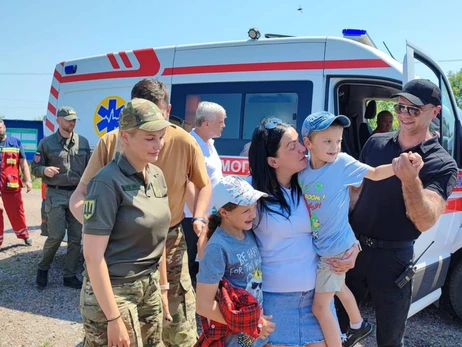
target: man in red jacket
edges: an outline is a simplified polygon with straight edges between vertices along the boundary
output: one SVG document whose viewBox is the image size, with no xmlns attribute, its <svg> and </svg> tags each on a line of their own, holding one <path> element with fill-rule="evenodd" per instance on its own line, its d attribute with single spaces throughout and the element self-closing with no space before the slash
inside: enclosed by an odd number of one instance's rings
<svg viewBox="0 0 462 347">
<path fill-rule="evenodd" d="M 25 155 L 24 150 L 19 139 L 6 135 L 6 126 L 0 118 L 0 149 L 1 153 L 0 160 L 0 168 L 1 172 L 0 181 L 0 192 L 2 199 L 0 203 L 0 246 L 2 245 L 4 237 L 4 233 L 3 210 L 5 209 L 14 231 L 18 239 L 22 239 L 28 246 L 32 245 L 27 226 L 21 190 L 23 186 L 19 168 L 21 168 L 23 174 L 26 182 L 27 193 L 32 189 L 32 183 L 29 168 Z"/>
</svg>

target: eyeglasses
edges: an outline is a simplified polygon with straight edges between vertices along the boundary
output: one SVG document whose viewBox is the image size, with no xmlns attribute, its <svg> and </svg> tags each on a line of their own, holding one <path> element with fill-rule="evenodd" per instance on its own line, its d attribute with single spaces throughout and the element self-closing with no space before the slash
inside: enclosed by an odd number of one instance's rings
<svg viewBox="0 0 462 347">
<path fill-rule="evenodd" d="M 270 130 L 276 128 L 276 126 L 283 123 L 281 119 L 277 118 L 272 118 L 264 125 L 265 129 Z"/>
<path fill-rule="evenodd" d="M 425 110 L 422 109 L 417 107 L 407 105 L 397 104 L 394 107 L 395 110 L 397 114 L 401 114 L 406 112 L 411 116 L 417 117 L 421 115 L 421 113 L 431 109 L 435 107 L 436 106 L 433 106 Z"/>
</svg>

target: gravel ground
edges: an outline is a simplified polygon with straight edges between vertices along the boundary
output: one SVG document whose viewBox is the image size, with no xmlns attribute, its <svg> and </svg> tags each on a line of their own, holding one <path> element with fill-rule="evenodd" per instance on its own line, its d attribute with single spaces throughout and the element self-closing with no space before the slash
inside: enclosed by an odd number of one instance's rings
<svg viewBox="0 0 462 347">
<path fill-rule="evenodd" d="M 407 324 L 407 328 L 404 339 L 406 347 L 451 347 L 462 346 L 462 321 L 448 312 L 433 305 L 432 304 L 409 319 Z M 375 316 L 370 304 L 366 303 L 361 309 L 363 316 L 371 322 L 375 324 Z M 356 345 L 356 347 L 376 347 L 375 333 Z"/>
<path fill-rule="evenodd" d="M 13 346 L 30 346 L 55 347 L 81 346 L 83 334 L 79 309 L 79 291 L 62 286 L 62 273 L 66 244 L 59 249 L 57 256 L 49 273 L 49 284 L 45 290 L 38 290 L 35 285 L 36 265 L 39 261 L 45 237 L 40 236 L 40 190 L 34 190 L 28 194 L 24 194 L 26 213 L 32 239 L 34 243 L 31 247 L 25 246 L 22 240 L 17 240 L 11 229 L 9 222 L 5 220 L 5 241 L 0 250 L 0 347 Z M 408 327 L 405 338 L 406 346 L 425 347 L 462 346 L 462 322 L 445 311 L 434 306 L 430 306 L 411 318 L 408 322 Z M 363 315 L 375 324 L 370 306 L 366 304 L 362 309 Z M 376 346 L 374 335 L 356 346 Z"/>
</svg>

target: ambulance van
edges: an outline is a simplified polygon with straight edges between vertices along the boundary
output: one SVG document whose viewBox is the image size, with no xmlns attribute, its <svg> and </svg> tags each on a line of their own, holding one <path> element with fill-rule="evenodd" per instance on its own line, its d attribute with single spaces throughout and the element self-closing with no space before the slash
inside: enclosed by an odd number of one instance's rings
<svg viewBox="0 0 462 347">
<path fill-rule="evenodd" d="M 187 127 L 193 125 L 195 112 L 199 101 L 212 101 L 221 104 L 227 111 L 226 127 L 221 138 L 215 141 L 226 174 L 246 175 L 248 171 L 247 158 L 239 156 L 262 117 L 273 116 L 291 124 L 299 130 L 305 117 L 312 112 L 323 110 L 348 116 L 352 125 L 344 134 L 343 150 L 357 158 L 364 143 L 371 134 L 369 122 L 378 113 L 377 106 L 384 101 L 392 101 L 391 96 L 400 90 L 403 84 L 417 77 L 416 73 L 437 83 L 442 91 L 443 110 L 432 126 L 444 147 L 462 167 L 462 112 L 457 107 L 449 82 L 441 69 L 429 56 L 408 42 L 403 64 L 378 49 L 364 30 L 344 30 L 342 37 L 280 37 L 271 34 L 260 40 L 258 30 L 250 29 L 249 40 L 143 49 L 124 51 L 57 63 L 53 76 L 44 128 L 45 136 L 57 131 L 56 110 L 62 106 L 73 106 L 79 115 L 76 131 L 86 137 L 93 147 L 102 135 L 118 127 L 118 120 L 125 103 L 130 100 L 130 91 L 134 84 L 144 78 L 155 78 L 165 83 L 171 92 L 172 116 Z M 462 175 L 459 174 L 458 184 L 448 201 L 446 211 L 432 229 L 422 234 L 416 243 L 416 257 L 434 240 L 434 243 L 418 262 L 413 289 L 413 302 L 409 316 L 446 296 L 456 312 L 462 319 Z"/>
</svg>

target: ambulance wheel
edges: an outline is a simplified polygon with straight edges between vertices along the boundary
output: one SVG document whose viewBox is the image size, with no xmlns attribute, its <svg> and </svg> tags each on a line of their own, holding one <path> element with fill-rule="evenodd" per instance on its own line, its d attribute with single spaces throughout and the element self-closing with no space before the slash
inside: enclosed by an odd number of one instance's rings
<svg viewBox="0 0 462 347">
<path fill-rule="evenodd" d="M 451 276 L 449 282 L 449 298 L 452 306 L 454 310 L 458 317 L 462 319 L 462 289 L 461 291 L 462 285 L 462 260 L 459 260 L 458 264 L 454 268 L 451 273 Z"/>
</svg>

